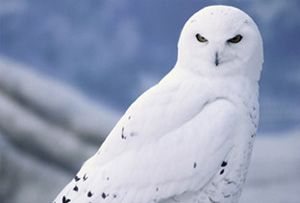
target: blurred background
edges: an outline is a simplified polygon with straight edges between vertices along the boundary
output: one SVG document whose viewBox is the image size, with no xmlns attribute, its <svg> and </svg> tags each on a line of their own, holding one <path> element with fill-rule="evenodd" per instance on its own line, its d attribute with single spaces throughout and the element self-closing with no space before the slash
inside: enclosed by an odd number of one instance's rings
<svg viewBox="0 0 300 203">
<path fill-rule="evenodd" d="M 117 0 L 104 1 L 96 0 L 75 1 L 67 0 L 38 1 L 34 0 L 0 0 L 0 202 L 7 203 L 51 202 L 62 188 L 79 169 L 82 163 L 96 151 L 118 119 L 138 96 L 156 83 L 174 67 L 177 56 L 177 42 L 183 25 L 191 15 L 205 6 L 216 4 L 233 5 L 245 11 L 255 20 L 263 36 L 265 55 L 265 61 L 260 84 L 260 95 L 261 111 L 259 131 L 247 182 L 240 203 L 294 203 L 299 202 L 300 193 L 300 155 L 299 151 L 300 137 L 300 46 L 298 39 L 300 32 L 300 1 L 296 0 L 281 1 L 267 0 L 218 0 L 203 1 L 195 0 L 163 0 L 159 1 Z"/>
</svg>

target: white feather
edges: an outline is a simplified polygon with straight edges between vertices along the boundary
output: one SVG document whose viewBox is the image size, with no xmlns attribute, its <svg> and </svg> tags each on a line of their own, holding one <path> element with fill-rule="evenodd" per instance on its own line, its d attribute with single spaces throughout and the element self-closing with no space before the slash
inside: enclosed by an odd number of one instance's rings
<svg viewBox="0 0 300 203">
<path fill-rule="evenodd" d="M 258 121 L 258 80 L 262 62 L 260 58 L 251 61 L 254 50 L 246 44 L 250 40 L 257 39 L 256 44 L 261 45 L 259 32 L 255 26 L 244 25 L 245 21 L 254 23 L 246 14 L 232 7 L 216 6 L 207 8 L 194 15 L 186 24 L 179 41 L 179 57 L 175 68 L 158 84 L 150 89 L 138 98 L 129 108 L 112 131 L 97 153 L 85 163 L 75 178 L 57 197 L 55 203 L 79 202 L 121 202 L 126 203 L 175 202 L 180 201 L 185 203 L 194 202 L 204 203 L 209 202 L 237 202 L 246 174 Z M 227 33 L 221 36 L 208 32 L 211 27 L 218 30 L 218 23 L 225 21 L 227 17 L 231 23 L 232 18 L 236 20 L 235 25 L 239 25 L 239 32 L 243 33 L 245 40 L 235 47 L 218 49 L 221 40 L 225 35 L 224 43 L 228 43 L 228 36 L 232 36 L 224 25 L 220 31 Z M 201 29 L 207 28 L 206 37 L 210 40 L 209 36 L 218 36 L 218 40 L 206 45 L 195 45 L 191 43 L 199 43 L 195 38 L 195 21 L 203 22 L 203 18 L 207 20 L 212 19 L 215 25 L 205 24 Z M 212 54 L 212 50 L 221 50 L 224 58 L 219 67 L 208 55 Z M 247 57 L 243 55 L 245 51 L 245 45 L 248 50 Z M 215 17 L 207 17 L 211 12 Z M 246 31 L 250 29 L 249 37 Z M 240 50 L 242 54 L 236 52 Z M 226 51 L 230 52 L 228 56 Z"/>
</svg>

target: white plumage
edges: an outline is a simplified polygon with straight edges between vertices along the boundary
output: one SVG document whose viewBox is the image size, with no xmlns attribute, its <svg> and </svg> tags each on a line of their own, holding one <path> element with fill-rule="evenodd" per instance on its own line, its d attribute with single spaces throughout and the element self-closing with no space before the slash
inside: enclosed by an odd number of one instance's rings
<svg viewBox="0 0 300 203">
<path fill-rule="evenodd" d="M 166 203 L 176 202 L 189 203 L 234 203 L 238 201 L 245 179 L 258 123 L 258 83 L 263 61 L 263 52 L 261 36 L 253 20 L 245 13 L 235 8 L 226 6 L 210 6 L 199 11 L 190 18 L 185 25 L 181 34 L 178 45 L 178 60 L 172 71 L 160 82 L 142 95 L 132 104 L 109 135 L 97 153 L 86 162 L 73 180 L 63 189 L 54 202 L 59 203 L 149 203 L 153 202 Z"/>
</svg>

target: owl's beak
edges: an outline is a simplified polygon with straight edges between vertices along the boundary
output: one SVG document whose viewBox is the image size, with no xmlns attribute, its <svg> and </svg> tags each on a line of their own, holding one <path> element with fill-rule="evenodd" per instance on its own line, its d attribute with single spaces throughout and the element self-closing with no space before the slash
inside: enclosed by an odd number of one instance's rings
<svg viewBox="0 0 300 203">
<path fill-rule="evenodd" d="M 219 54 L 220 53 L 216 52 L 215 57 L 215 65 L 218 66 L 219 64 Z"/>
</svg>

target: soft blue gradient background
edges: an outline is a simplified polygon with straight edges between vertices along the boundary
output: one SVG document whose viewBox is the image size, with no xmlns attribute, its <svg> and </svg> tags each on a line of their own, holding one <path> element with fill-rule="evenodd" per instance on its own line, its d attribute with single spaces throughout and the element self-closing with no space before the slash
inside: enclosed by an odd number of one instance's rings
<svg viewBox="0 0 300 203">
<path fill-rule="evenodd" d="M 114 0 L 107 1 L 89 0 L 82 1 L 62 0 L 43 1 L 33 0 L 22 1 L 18 0 L 0 0 L 0 55 L 5 56 L 26 64 L 43 73 L 59 79 L 76 87 L 93 99 L 106 104 L 121 111 L 125 110 L 141 93 L 161 79 L 165 74 L 171 70 L 176 61 L 177 53 L 177 41 L 185 21 L 194 13 L 206 5 L 220 4 L 233 5 L 243 10 L 253 17 L 261 31 L 264 40 L 265 52 L 265 62 L 261 80 L 261 114 L 260 131 L 275 131 L 288 129 L 300 124 L 300 45 L 299 41 L 300 31 L 300 0 L 277 1 L 271 0 L 256 0 L 250 1 L 242 0 L 230 1 L 170 0 L 152 1 L 124 0 L 120 1 Z"/>
</svg>

